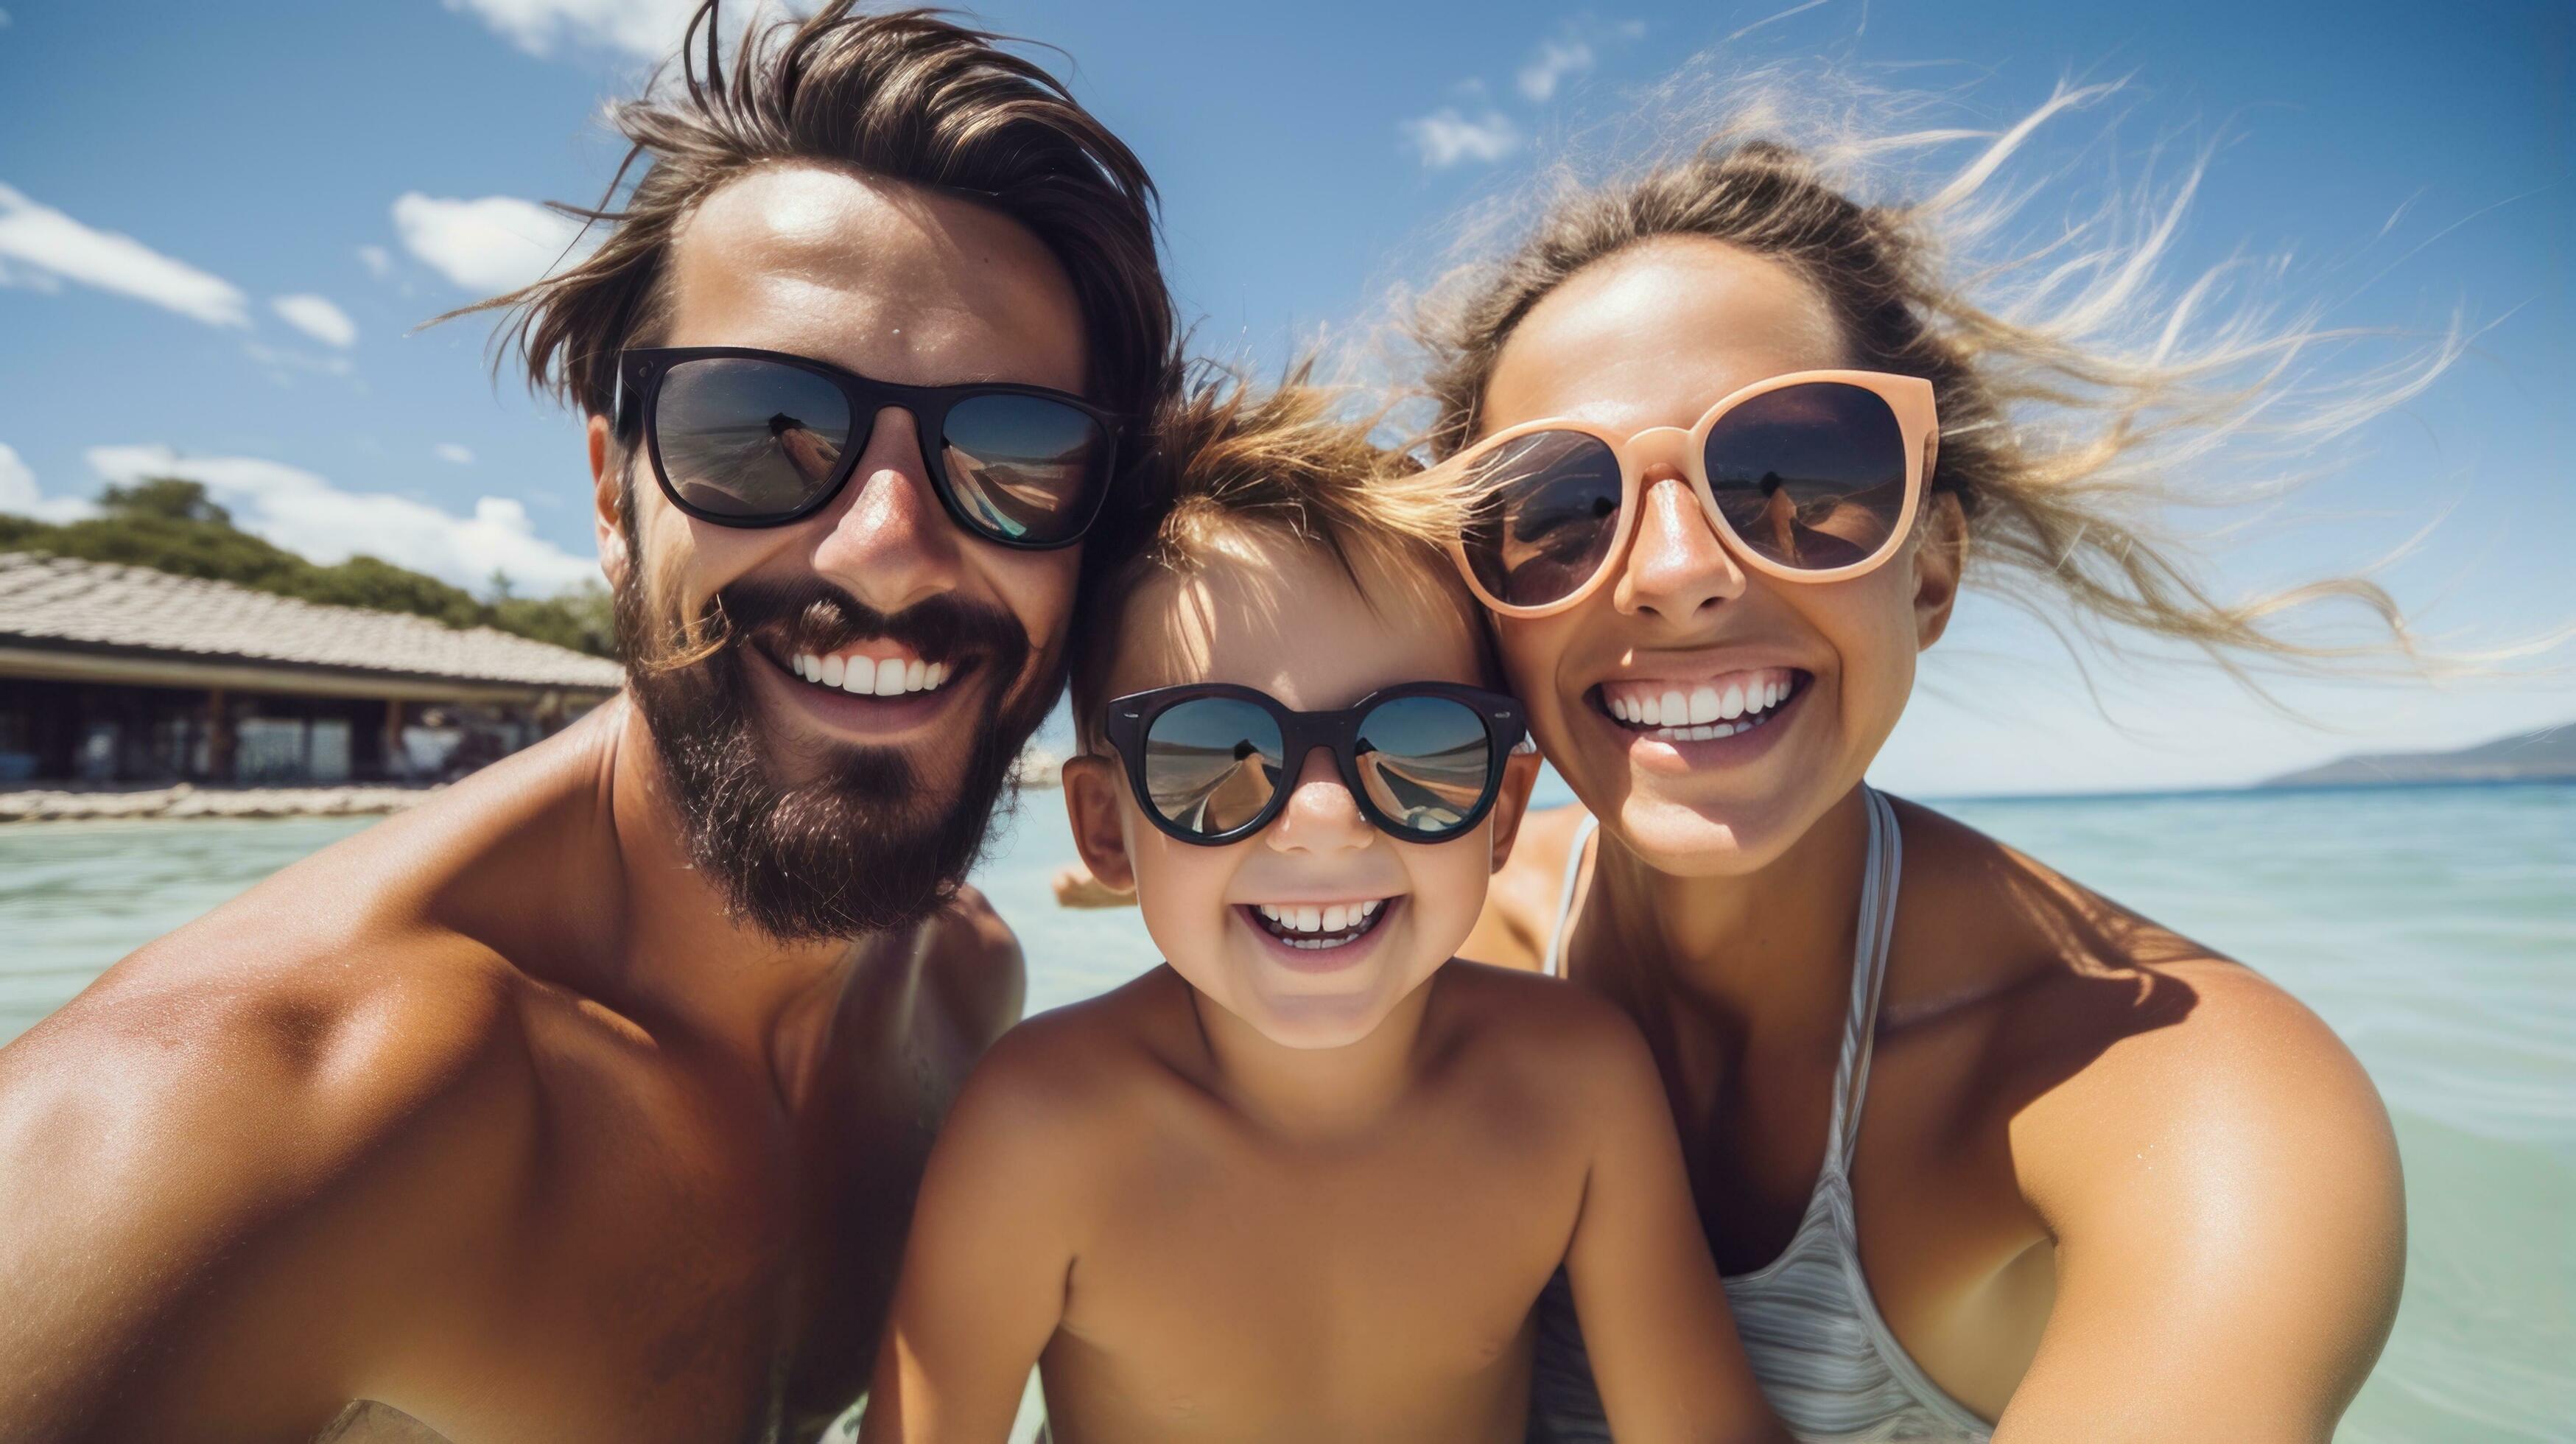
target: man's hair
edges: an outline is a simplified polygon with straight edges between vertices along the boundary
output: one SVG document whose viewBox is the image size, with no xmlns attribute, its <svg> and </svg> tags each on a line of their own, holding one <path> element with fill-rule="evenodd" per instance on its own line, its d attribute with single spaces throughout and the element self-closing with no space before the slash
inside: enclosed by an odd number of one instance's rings
<svg viewBox="0 0 2576 1444">
<path fill-rule="evenodd" d="M 1444 552 L 1466 514 L 1453 480 L 1425 472 L 1406 456 L 1371 439 L 1376 420 L 1346 417 L 1337 391 L 1311 384 L 1311 366 L 1301 364 L 1274 390 L 1257 394 L 1237 377 L 1221 374 L 1171 402 L 1160 419 L 1141 489 L 1157 519 L 1090 553 L 1072 629 L 1070 681 L 1074 719 L 1085 746 L 1096 742 L 1131 594 L 1157 575 L 1189 577 L 1216 555 L 1222 538 L 1249 529 L 1269 530 L 1323 550 L 1368 600 L 1363 571 L 1424 576 L 1457 605 L 1478 650 L 1476 672 L 1489 686 L 1499 674 L 1482 612 Z"/>
<path fill-rule="evenodd" d="M 632 147 L 597 208 L 555 207 L 608 232 L 589 255 L 530 285 L 451 314 L 498 309 L 510 315 L 504 336 L 523 360 L 531 385 L 590 415 L 611 415 L 620 348 L 651 343 L 667 317 L 666 270 L 682 222 L 720 185 L 765 165 L 799 162 L 851 170 L 965 197 L 1025 225 L 1061 263 L 1082 306 L 1093 399 L 1132 417 L 1148 413 L 1167 386 L 1175 327 L 1156 254 L 1157 193 L 1137 157 L 1040 66 L 1002 49 L 1003 38 L 953 24 L 924 9 L 856 14 L 851 0 L 831 0 L 809 18 L 749 27 L 728 76 L 717 56 L 719 0 L 707 0 L 692 18 L 675 65 L 639 98 L 611 104 L 609 120 Z M 620 208 L 617 189 L 639 158 L 649 163 Z"/>
</svg>

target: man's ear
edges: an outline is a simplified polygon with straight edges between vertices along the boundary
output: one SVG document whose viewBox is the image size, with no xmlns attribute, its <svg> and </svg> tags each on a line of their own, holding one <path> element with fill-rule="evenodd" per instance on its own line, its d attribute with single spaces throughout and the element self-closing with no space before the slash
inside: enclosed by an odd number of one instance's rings
<svg viewBox="0 0 2576 1444">
<path fill-rule="evenodd" d="M 589 465 L 593 476 L 595 536 L 601 567 L 613 590 L 623 590 L 634 559 L 629 556 L 623 510 L 628 501 L 622 452 L 613 443 L 609 418 L 595 414 L 588 419 L 586 434 Z"/>
<path fill-rule="evenodd" d="M 1944 634 L 1957 598 L 1965 562 L 1966 532 L 1964 513 L 1955 492 L 1938 492 L 1928 499 L 1929 510 L 1913 553 L 1915 592 L 1913 600 L 1918 636 L 1918 650 L 1930 648 Z"/>
<path fill-rule="evenodd" d="M 1536 752 L 1517 752 L 1508 757 L 1498 793 L 1490 817 L 1492 828 L 1492 870 L 1499 873 L 1507 863 L 1514 846 L 1519 828 L 1527 812 L 1528 800 L 1541 764 L 1541 757 Z"/>
<path fill-rule="evenodd" d="M 1121 805 L 1125 782 L 1115 759 L 1086 753 L 1065 762 L 1062 774 L 1063 791 L 1077 849 L 1096 882 L 1114 894 L 1132 894 L 1136 886 L 1134 866 L 1127 849 Z"/>
</svg>

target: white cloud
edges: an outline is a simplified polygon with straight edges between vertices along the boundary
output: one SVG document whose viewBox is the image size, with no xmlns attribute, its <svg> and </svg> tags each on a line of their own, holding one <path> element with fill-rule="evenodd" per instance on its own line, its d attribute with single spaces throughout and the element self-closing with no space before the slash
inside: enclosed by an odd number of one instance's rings
<svg viewBox="0 0 2576 1444">
<path fill-rule="evenodd" d="M 357 255 L 372 277 L 379 280 L 387 278 L 392 272 L 392 260 L 389 253 L 381 246 L 363 245 L 357 248 Z"/>
<path fill-rule="evenodd" d="M 51 282 L 65 280 L 145 301 L 213 326 L 249 327 L 247 296 L 229 282 L 160 253 L 126 235 L 95 229 L 0 183 L 0 262 L 15 262 L 30 274 L 22 278 L 14 268 L 0 273 L 12 283 L 52 290 Z"/>
<path fill-rule="evenodd" d="M 494 294 L 522 287 L 544 275 L 581 230 L 580 222 L 514 196 L 489 196 L 470 200 L 432 197 L 409 191 L 394 202 L 390 213 L 407 251 L 458 286 L 479 294 Z"/>
<path fill-rule="evenodd" d="M 617 50 L 641 59 L 658 60 L 676 50 L 699 0 L 444 0 L 448 10 L 474 14 L 522 50 L 542 57 L 564 44 Z"/>
<path fill-rule="evenodd" d="M 438 459 L 459 465 L 473 465 L 476 459 L 475 454 L 470 448 L 453 442 L 437 444 L 433 449 L 433 453 Z"/>
<path fill-rule="evenodd" d="M 1518 127 L 1506 116 L 1490 109 L 1472 121 L 1453 107 L 1443 107 L 1429 115 L 1402 121 L 1401 130 L 1419 153 L 1425 167 L 1441 170 L 1465 161 L 1492 163 L 1518 150 L 1522 140 Z"/>
<path fill-rule="evenodd" d="M 79 520 L 96 514 L 96 506 L 85 498 L 50 498 L 43 496 L 33 473 L 10 445 L 0 443 L 0 512 L 56 523 Z"/>
<path fill-rule="evenodd" d="M 1595 53 L 1587 42 L 1578 38 L 1542 41 L 1532 60 L 1518 72 L 1517 85 L 1522 95 L 1532 102 L 1544 102 L 1552 98 L 1563 81 L 1590 70 L 1596 62 Z"/>
<path fill-rule="evenodd" d="M 310 337 L 329 345 L 345 349 L 355 344 L 358 332 L 353 320 L 338 306 L 326 298 L 312 294 L 294 294 L 274 297 L 271 306 L 281 318 Z"/>
<path fill-rule="evenodd" d="M 536 535 L 525 508 L 516 500 L 484 496 L 468 518 L 423 503 L 389 494 L 348 492 L 314 473 L 260 458 L 185 456 L 162 444 L 95 447 L 86 453 L 90 466 L 105 481 L 125 483 L 144 476 L 172 476 L 199 481 L 233 510 L 238 526 L 327 565 L 361 552 L 473 589 L 481 589 L 495 570 L 505 572 L 525 594 L 547 594 L 597 578 L 595 559 L 569 553 Z"/>
</svg>

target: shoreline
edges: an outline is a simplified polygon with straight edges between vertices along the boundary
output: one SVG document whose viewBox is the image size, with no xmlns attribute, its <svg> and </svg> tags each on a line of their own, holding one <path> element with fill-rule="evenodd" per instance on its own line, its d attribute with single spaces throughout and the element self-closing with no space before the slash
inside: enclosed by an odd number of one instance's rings
<svg viewBox="0 0 2576 1444">
<path fill-rule="evenodd" d="M 57 788 L 0 791 L 0 826 L 62 821 L 244 819 L 381 815 L 402 811 L 441 791 L 444 784 L 385 784 L 284 787 L 203 787 L 181 783 L 155 789 Z"/>
<path fill-rule="evenodd" d="M 355 784 L 260 787 L 201 786 L 183 782 L 160 787 L 65 786 L 0 790 L 0 826 L 64 821 L 246 819 L 383 815 L 406 810 L 440 791 L 447 784 Z M 1049 750 L 1032 744 L 1017 758 L 1012 779 L 1021 790 L 1047 790 L 1059 786 L 1062 760 Z"/>
</svg>

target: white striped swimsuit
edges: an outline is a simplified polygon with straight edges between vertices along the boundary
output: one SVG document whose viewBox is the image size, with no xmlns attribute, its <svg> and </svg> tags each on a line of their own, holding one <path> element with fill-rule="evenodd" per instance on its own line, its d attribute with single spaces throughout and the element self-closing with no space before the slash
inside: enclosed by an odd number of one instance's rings
<svg viewBox="0 0 2576 1444">
<path fill-rule="evenodd" d="M 1788 1247 L 1767 1266 L 1722 1281 L 1755 1372 L 1771 1405 L 1799 1439 L 1809 1441 L 1988 1440 L 1992 1427 L 1949 1396 L 1915 1365 L 1880 1317 L 1862 1271 L 1848 1174 L 1866 1092 L 1873 1031 L 1895 913 L 1902 843 L 1891 806 L 1875 790 L 1865 790 L 1870 832 L 1849 1010 L 1841 1043 L 1826 1156 L 1805 1213 Z M 1550 1444 L 1605 1441 L 1610 1437 L 1589 1367 L 1565 1276 L 1561 1270 L 1541 1296 L 1529 1439 Z M 1596 823 L 1586 818 L 1569 852 L 1556 932 L 1549 946 L 1547 972 L 1562 977 L 1565 941 L 1583 856 Z"/>
</svg>

